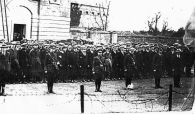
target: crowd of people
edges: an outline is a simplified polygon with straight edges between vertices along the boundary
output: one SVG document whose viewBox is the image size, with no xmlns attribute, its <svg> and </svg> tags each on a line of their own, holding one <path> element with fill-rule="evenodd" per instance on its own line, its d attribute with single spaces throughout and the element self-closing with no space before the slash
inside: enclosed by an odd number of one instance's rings
<svg viewBox="0 0 195 114">
<path fill-rule="evenodd" d="M 24 43 L 20 44 L 12 43 L 8 44 L 2 43 L 1 47 L 0 60 L 0 67 L 1 73 L 0 77 L 1 93 L 5 92 L 1 88 L 5 88 L 5 83 L 15 84 L 16 83 L 42 83 L 47 82 L 48 86 L 48 90 L 51 94 L 53 91 L 53 81 L 57 82 L 61 82 L 92 81 L 96 80 L 97 71 L 95 67 L 97 63 L 94 61 L 99 61 L 98 65 L 101 65 L 101 69 L 102 74 L 101 78 L 98 82 L 101 86 L 101 80 L 119 80 L 126 79 L 126 87 L 130 84 L 132 79 L 155 78 L 155 88 L 161 88 L 160 83 L 160 77 L 174 77 L 174 84 L 176 87 L 180 87 L 179 84 L 180 78 L 182 75 L 187 77 L 191 77 L 191 69 L 194 63 L 194 54 L 192 50 L 193 48 L 189 46 L 183 45 L 176 43 L 171 46 L 161 44 L 147 43 L 133 43 L 129 42 L 121 44 L 115 43 L 116 44 L 101 45 L 81 44 L 83 45 L 75 44 L 66 45 L 62 42 L 60 43 L 30 43 Z M 98 88 L 97 86 L 96 91 L 101 91 L 99 86 Z M 96 56 L 100 56 L 96 60 L 94 59 Z"/>
</svg>

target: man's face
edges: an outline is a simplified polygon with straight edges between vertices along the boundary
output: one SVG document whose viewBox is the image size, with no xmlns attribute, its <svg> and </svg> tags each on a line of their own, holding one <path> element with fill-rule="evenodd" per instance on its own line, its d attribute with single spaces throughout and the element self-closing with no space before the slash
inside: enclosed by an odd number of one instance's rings
<svg viewBox="0 0 195 114">
<path fill-rule="evenodd" d="M 32 46 L 36 49 L 39 47 L 36 45 Z"/>
<path fill-rule="evenodd" d="M 56 50 L 54 48 L 50 48 L 50 52 L 54 52 Z"/>
<path fill-rule="evenodd" d="M 98 51 L 98 55 L 101 56 L 102 55 L 102 51 Z"/>
<path fill-rule="evenodd" d="M 122 48 L 120 48 L 121 51 L 125 51 L 124 50 L 123 46 Z"/>
</svg>

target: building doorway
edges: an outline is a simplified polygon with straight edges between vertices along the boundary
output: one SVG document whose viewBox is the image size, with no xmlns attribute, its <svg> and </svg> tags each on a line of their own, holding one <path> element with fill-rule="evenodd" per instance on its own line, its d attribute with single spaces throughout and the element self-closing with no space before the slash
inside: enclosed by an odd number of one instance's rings
<svg viewBox="0 0 195 114">
<path fill-rule="evenodd" d="M 26 24 L 14 24 L 14 30 L 13 37 L 13 41 L 20 41 L 24 39 L 26 35 Z"/>
</svg>

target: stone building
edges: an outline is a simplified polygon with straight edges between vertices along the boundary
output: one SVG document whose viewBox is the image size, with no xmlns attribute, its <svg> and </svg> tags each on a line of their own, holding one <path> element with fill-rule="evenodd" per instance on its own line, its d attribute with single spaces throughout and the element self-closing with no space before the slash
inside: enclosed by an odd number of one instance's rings
<svg viewBox="0 0 195 114">
<path fill-rule="evenodd" d="M 2 9 L 0 15 L 1 13 L 0 22 L 0 39 L 4 39 L 3 38 L 7 41 L 19 40 L 23 38 L 36 40 L 46 40 L 50 39 L 55 40 L 62 40 L 69 39 L 70 37 L 69 30 L 70 32 L 70 3 L 68 0 L 1 0 L 1 7 Z M 5 33 L 5 38 L 4 36 Z"/>
<path fill-rule="evenodd" d="M 100 31 L 104 25 L 106 20 L 107 8 L 100 6 L 98 5 L 100 4 L 88 4 L 84 2 L 77 0 L 72 0 L 71 3 L 71 5 L 78 5 L 80 13 L 81 13 L 80 20 L 80 21 L 79 25 L 75 26 L 71 26 L 71 29 L 74 30 L 75 30 L 76 27 L 79 30 L 84 29 L 82 30 L 87 30 Z"/>
</svg>

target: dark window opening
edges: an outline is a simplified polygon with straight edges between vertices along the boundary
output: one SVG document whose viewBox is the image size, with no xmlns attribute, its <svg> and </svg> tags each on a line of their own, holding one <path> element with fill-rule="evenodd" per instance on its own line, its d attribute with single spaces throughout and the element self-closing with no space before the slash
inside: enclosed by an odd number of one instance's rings
<svg viewBox="0 0 195 114">
<path fill-rule="evenodd" d="M 24 37 L 25 39 L 26 33 L 26 24 L 14 24 L 14 30 L 13 37 L 13 41 L 21 41 Z"/>
</svg>

